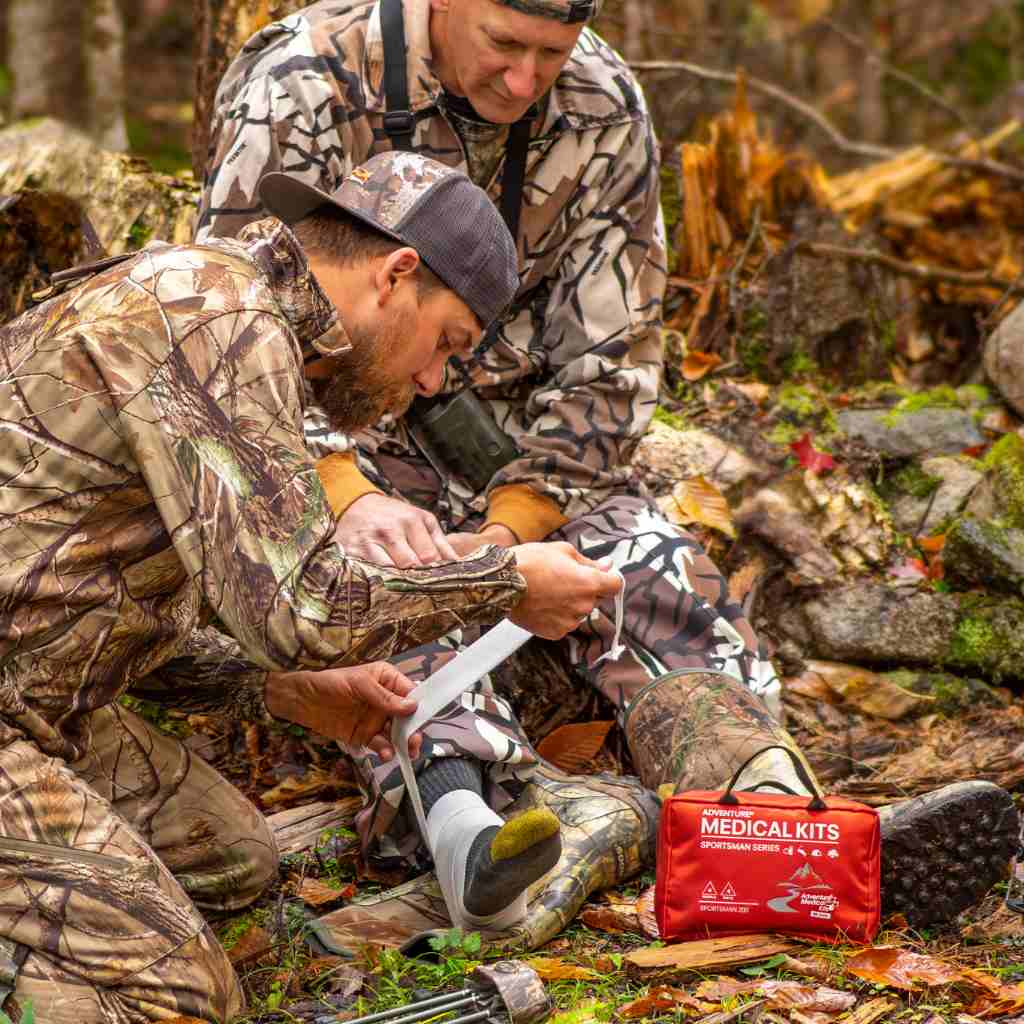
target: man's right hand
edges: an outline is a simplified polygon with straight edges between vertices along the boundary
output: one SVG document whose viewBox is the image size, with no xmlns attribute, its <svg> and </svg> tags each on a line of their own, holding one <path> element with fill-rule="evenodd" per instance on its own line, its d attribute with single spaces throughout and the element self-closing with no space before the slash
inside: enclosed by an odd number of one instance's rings
<svg viewBox="0 0 1024 1024">
<path fill-rule="evenodd" d="M 343 546 L 347 555 L 380 565 L 407 568 L 456 560 L 458 556 L 447 540 L 435 516 L 431 513 L 400 500 L 377 493 L 369 493 L 355 500 L 339 519 L 334 539 Z"/>
<path fill-rule="evenodd" d="M 601 600 L 615 596 L 622 587 L 621 577 L 609 571 L 611 562 L 596 562 L 579 553 L 573 546 L 565 542 L 528 543 L 514 547 L 518 570 L 527 581 L 527 592 L 509 614 L 511 621 L 535 635 L 552 640 L 560 639 L 579 626 Z"/>
</svg>

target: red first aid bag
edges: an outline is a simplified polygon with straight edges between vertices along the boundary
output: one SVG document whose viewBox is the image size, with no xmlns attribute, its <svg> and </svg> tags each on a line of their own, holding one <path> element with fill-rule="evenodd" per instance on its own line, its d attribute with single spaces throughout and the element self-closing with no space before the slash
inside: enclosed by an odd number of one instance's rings
<svg viewBox="0 0 1024 1024">
<path fill-rule="evenodd" d="M 766 747 L 742 766 L 724 791 L 688 791 L 671 796 L 662 804 L 656 867 L 655 910 L 662 940 L 683 940 L 766 931 L 867 942 L 875 936 L 880 920 L 880 826 L 875 809 L 838 796 L 823 800 L 798 757 L 785 747 L 801 780 L 815 796 L 797 796 L 780 783 L 771 784 L 784 792 L 732 792 L 741 773 Z"/>
</svg>

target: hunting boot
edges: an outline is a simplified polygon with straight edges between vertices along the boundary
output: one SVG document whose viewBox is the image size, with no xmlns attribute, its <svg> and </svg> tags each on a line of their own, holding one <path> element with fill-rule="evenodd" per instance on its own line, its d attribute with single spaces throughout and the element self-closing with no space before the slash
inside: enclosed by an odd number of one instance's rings
<svg viewBox="0 0 1024 1024">
<path fill-rule="evenodd" d="M 957 782 L 915 799 L 880 809 L 883 913 L 902 912 L 913 928 L 945 923 L 982 898 L 992 885 L 1006 876 L 1018 842 L 1019 820 L 1011 795 L 991 782 Z M 720 790 L 756 751 L 777 743 L 790 749 L 807 765 L 794 740 L 767 711 L 760 699 L 733 677 L 721 674 L 680 670 L 656 679 L 639 693 L 626 711 L 625 730 L 632 758 L 644 785 L 663 796 L 690 789 Z M 797 794 L 811 795 L 783 750 L 770 750 L 747 766 L 734 787 L 739 791 L 780 789 L 777 783 Z"/>
<path fill-rule="evenodd" d="M 571 922 L 591 893 L 617 885 L 654 863 L 659 809 L 657 799 L 634 778 L 608 775 L 568 776 L 543 761 L 524 787 L 522 794 L 505 813 L 510 819 L 532 809 L 548 809 L 559 820 L 562 854 L 554 868 L 529 888 L 527 916 L 507 935 L 489 948 L 536 949 L 561 932 Z"/>
</svg>

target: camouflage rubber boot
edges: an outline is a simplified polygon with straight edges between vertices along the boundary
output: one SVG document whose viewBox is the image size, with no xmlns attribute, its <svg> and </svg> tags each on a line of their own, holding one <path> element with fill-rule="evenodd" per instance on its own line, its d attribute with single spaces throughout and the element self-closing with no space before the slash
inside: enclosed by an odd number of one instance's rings
<svg viewBox="0 0 1024 1024">
<path fill-rule="evenodd" d="M 1019 816 L 1009 792 L 994 784 L 983 781 L 957 782 L 903 803 L 880 808 L 882 843 L 882 913 L 902 912 L 911 926 L 921 928 L 951 921 L 963 910 L 979 901 L 996 882 L 1008 876 L 1010 861 L 1016 851 L 1019 832 Z"/>
<path fill-rule="evenodd" d="M 536 949 L 562 931 L 570 923 L 591 893 L 616 885 L 638 873 L 645 866 L 653 866 L 659 810 L 658 802 L 636 779 L 603 774 L 592 776 L 570 776 L 542 762 L 514 804 L 505 813 L 507 818 L 531 808 L 548 807 L 561 822 L 562 854 L 554 869 L 529 888 L 527 917 L 492 948 Z"/>
<path fill-rule="evenodd" d="M 722 789 L 742 765 L 761 750 L 774 745 L 786 746 L 803 762 L 813 780 L 813 774 L 793 740 L 768 711 L 761 699 L 735 678 L 726 674 L 682 669 L 663 675 L 646 686 L 628 706 L 625 721 L 625 732 L 633 762 L 644 785 L 662 796 L 690 789 Z M 785 752 L 771 749 L 748 766 L 737 781 L 737 790 L 772 788 L 769 783 L 780 782 L 795 793 L 808 793 Z"/>
</svg>

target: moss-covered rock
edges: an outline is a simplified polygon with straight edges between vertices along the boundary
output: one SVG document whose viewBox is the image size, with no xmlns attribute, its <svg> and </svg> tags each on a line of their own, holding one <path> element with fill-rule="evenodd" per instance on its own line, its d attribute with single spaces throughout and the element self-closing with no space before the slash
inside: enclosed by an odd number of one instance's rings
<svg viewBox="0 0 1024 1024">
<path fill-rule="evenodd" d="M 985 478 L 973 494 L 966 511 L 980 521 L 995 522 L 1007 527 L 1024 530 L 1024 440 L 1015 434 L 1007 434 L 996 443 L 985 457 L 982 464 L 985 471 Z"/>
<path fill-rule="evenodd" d="M 951 716 L 982 706 L 1003 706 L 1007 702 L 994 688 L 979 679 L 959 676 L 946 672 L 923 672 L 910 669 L 902 669 L 883 673 L 883 678 L 906 690 L 935 699 L 929 710 Z"/>
<path fill-rule="evenodd" d="M 947 578 L 954 583 L 970 586 L 980 586 L 1008 593 L 1021 594 L 1024 581 L 1024 531 L 1003 525 L 997 520 L 981 521 L 969 515 L 957 520 L 947 532 L 943 558 Z"/>
</svg>

